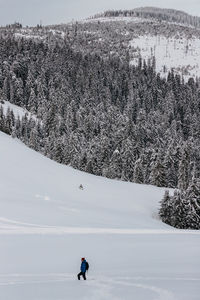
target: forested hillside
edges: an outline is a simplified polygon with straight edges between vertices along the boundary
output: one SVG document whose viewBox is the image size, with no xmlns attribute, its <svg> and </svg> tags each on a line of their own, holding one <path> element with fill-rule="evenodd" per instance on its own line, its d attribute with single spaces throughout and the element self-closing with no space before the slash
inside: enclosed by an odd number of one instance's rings
<svg viewBox="0 0 200 300">
<path fill-rule="evenodd" d="M 29 146 L 38 151 L 57 161 L 94 174 L 114 178 L 141 183 L 153 184 L 160 186 L 187 188 L 192 176 L 199 177 L 200 155 L 200 126 L 199 81 L 191 79 L 185 84 L 179 75 L 169 72 L 167 79 L 162 79 L 155 71 L 155 62 L 144 62 L 140 59 L 138 65 L 134 66 L 130 64 L 130 57 L 128 49 L 123 49 L 123 57 L 116 53 L 104 56 L 94 52 L 89 53 L 75 49 L 68 39 L 61 39 L 53 36 L 49 39 L 39 39 L 16 37 L 12 30 L 4 30 L 0 38 L 0 87 L 1 99 L 25 108 L 37 116 L 38 122 L 25 116 L 21 119 L 16 119 L 11 111 L 6 112 L 0 111 L 0 129 L 19 138 Z"/>
</svg>

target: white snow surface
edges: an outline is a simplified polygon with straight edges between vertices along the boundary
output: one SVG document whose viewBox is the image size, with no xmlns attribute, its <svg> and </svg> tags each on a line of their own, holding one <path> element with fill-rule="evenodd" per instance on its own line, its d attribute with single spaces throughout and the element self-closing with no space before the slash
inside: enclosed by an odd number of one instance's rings
<svg viewBox="0 0 200 300">
<path fill-rule="evenodd" d="M 26 147 L 20 142 L 0 132 L 0 237 L 1 241 L 0 254 L 0 300 L 62 300 L 67 299 L 108 300 L 127 300 L 131 299 L 144 300 L 198 300 L 200 292 L 200 231 L 177 230 L 162 223 L 157 216 L 159 204 L 165 189 L 155 187 L 117 181 L 91 175 L 54 162 Z M 90 268 L 87 281 L 78 281 L 76 275 L 79 271 L 81 257 L 86 257 L 90 264 Z M 83 191 L 78 187 L 83 184 Z"/>
<path fill-rule="evenodd" d="M 200 39 L 195 37 L 191 37 L 191 39 L 187 39 L 185 36 L 179 37 L 172 37 L 168 38 L 164 36 L 159 36 L 143 35 L 145 36 L 140 36 L 132 40 L 129 44 L 133 47 L 138 49 L 135 54 L 136 58 L 131 62 L 136 65 L 138 61 L 138 55 L 147 61 L 155 55 L 156 61 L 156 71 L 160 73 L 162 77 L 166 77 L 168 73 L 171 69 L 174 69 L 175 73 L 183 74 L 183 76 L 186 81 L 191 77 L 195 78 L 200 76 Z"/>
</svg>

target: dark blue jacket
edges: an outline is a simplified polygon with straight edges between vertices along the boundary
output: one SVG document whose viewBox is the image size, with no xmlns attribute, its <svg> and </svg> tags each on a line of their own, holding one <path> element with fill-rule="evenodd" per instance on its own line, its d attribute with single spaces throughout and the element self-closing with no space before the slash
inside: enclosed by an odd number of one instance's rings
<svg viewBox="0 0 200 300">
<path fill-rule="evenodd" d="M 84 260 L 83 262 L 82 260 L 81 267 L 80 268 L 81 272 L 85 273 L 86 271 L 86 260 Z"/>
</svg>

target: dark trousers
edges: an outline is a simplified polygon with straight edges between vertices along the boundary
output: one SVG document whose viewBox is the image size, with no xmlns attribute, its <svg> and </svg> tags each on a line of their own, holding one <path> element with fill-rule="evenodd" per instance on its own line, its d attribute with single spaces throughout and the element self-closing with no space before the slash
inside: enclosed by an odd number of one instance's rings
<svg viewBox="0 0 200 300">
<path fill-rule="evenodd" d="M 83 272 L 81 272 L 77 275 L 78 279 L 79 280 L 80 280 L 80 276 L 83 276 L 83 279 L 86 280 L 86 275 L 85 274 L 87 273 Z"/>
</svg>

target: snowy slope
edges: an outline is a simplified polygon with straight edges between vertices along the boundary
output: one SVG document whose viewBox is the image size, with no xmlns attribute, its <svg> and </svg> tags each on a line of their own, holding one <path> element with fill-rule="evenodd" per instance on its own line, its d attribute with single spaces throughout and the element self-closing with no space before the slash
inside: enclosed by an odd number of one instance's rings
<svg viewBox="0 0 200 300">
<path fill-rule="evenodd" d="M 17 221 L 51 225 L 82 227 L 112 228 L 139 229 L 166 229 L 170 228 L 157 220 L 158 203 L 163 195 L 163 189 L 158 188 L 151 186 L 145 186 L 106 179 L 105 178 L 93 176 L 56 163 L 27 148 L 20 142 L 1 133 L 1 146 L 0 150 L 1 164 L 1 190 L 4 196 L 1 205 L 5 204 L 5 213 L 8 219 L 12 219 L 17 216 Z M 18 219 L 16 211 L 20 204 L 22 208 L 26 202 L 29 204 L 26 210 L 20 211 L 20 216 Z M 16 205 L 16 208 L 11 211 L 6 209 L 7 205 Z M 79 189 L 80 184 L 84 186 L 84 190 Z M 9 160 L 5 158 L 9 156 Z"/>
<path fill-rule="evenodd" d="M 190 39 L 183 37 L 179 38 L 175 37 L 168 38 L 164 36 L 156 36 L 146 35 L 133 39 L 130 43 L 131 47 L 137 48 L 136 59 L 131 62 L 135 65 L 138 61 L 138 56 L 140 56 L 147 61 L 154 56 L 156 59 L 156 71 L 160 73 L 162 77 L 166 77 L 168 72 L 173 68 L 176 73 L 183 74 L 186 81 L 191 77 L 200 77 L 200 64 L 199 66 L 200 58 L 200 39 L 193 37 Z"/>
<path fill-rule="evenodd" d="M 148 186 L 116 181 L 90 175 L 56 163 L 26 147 L 20 142 L 0 132 L 0 234 L 1 238 L 0 257 L 0 299 L 13 300 L 36 300 L 89 299 L 133 299 L 141 300 L 163 299 L 197 300 L 200 292 L 200 261 L 199 257 L 200 231 L 192 231 L 176 230 L 160 222 L 157 218 L 158 203 L 163 195 L 164 189 Z M 87 257 L 91 266 L 87 282 L 78 282 L 75 277 L 79 270 L 80 257 Z M 81 183 L 85 189 L 78 189 Z"/>
<path fill-rule="evenodd" d="M 19 117 L 21 120 L 26 114 L 28 119 L 31 118 L 35 120 L 37 119 L 35 115 L 32 114 L 28 111 L 27 110 L 20 107 L 11 103 L 8 101 L 3 101 L 3 103 L 0 103 L 0 107 L 1 105 L 3 109 L 3 113 L 6 115 L 8 109 L 12 110 L 16 119 Z"/>
</svg>

